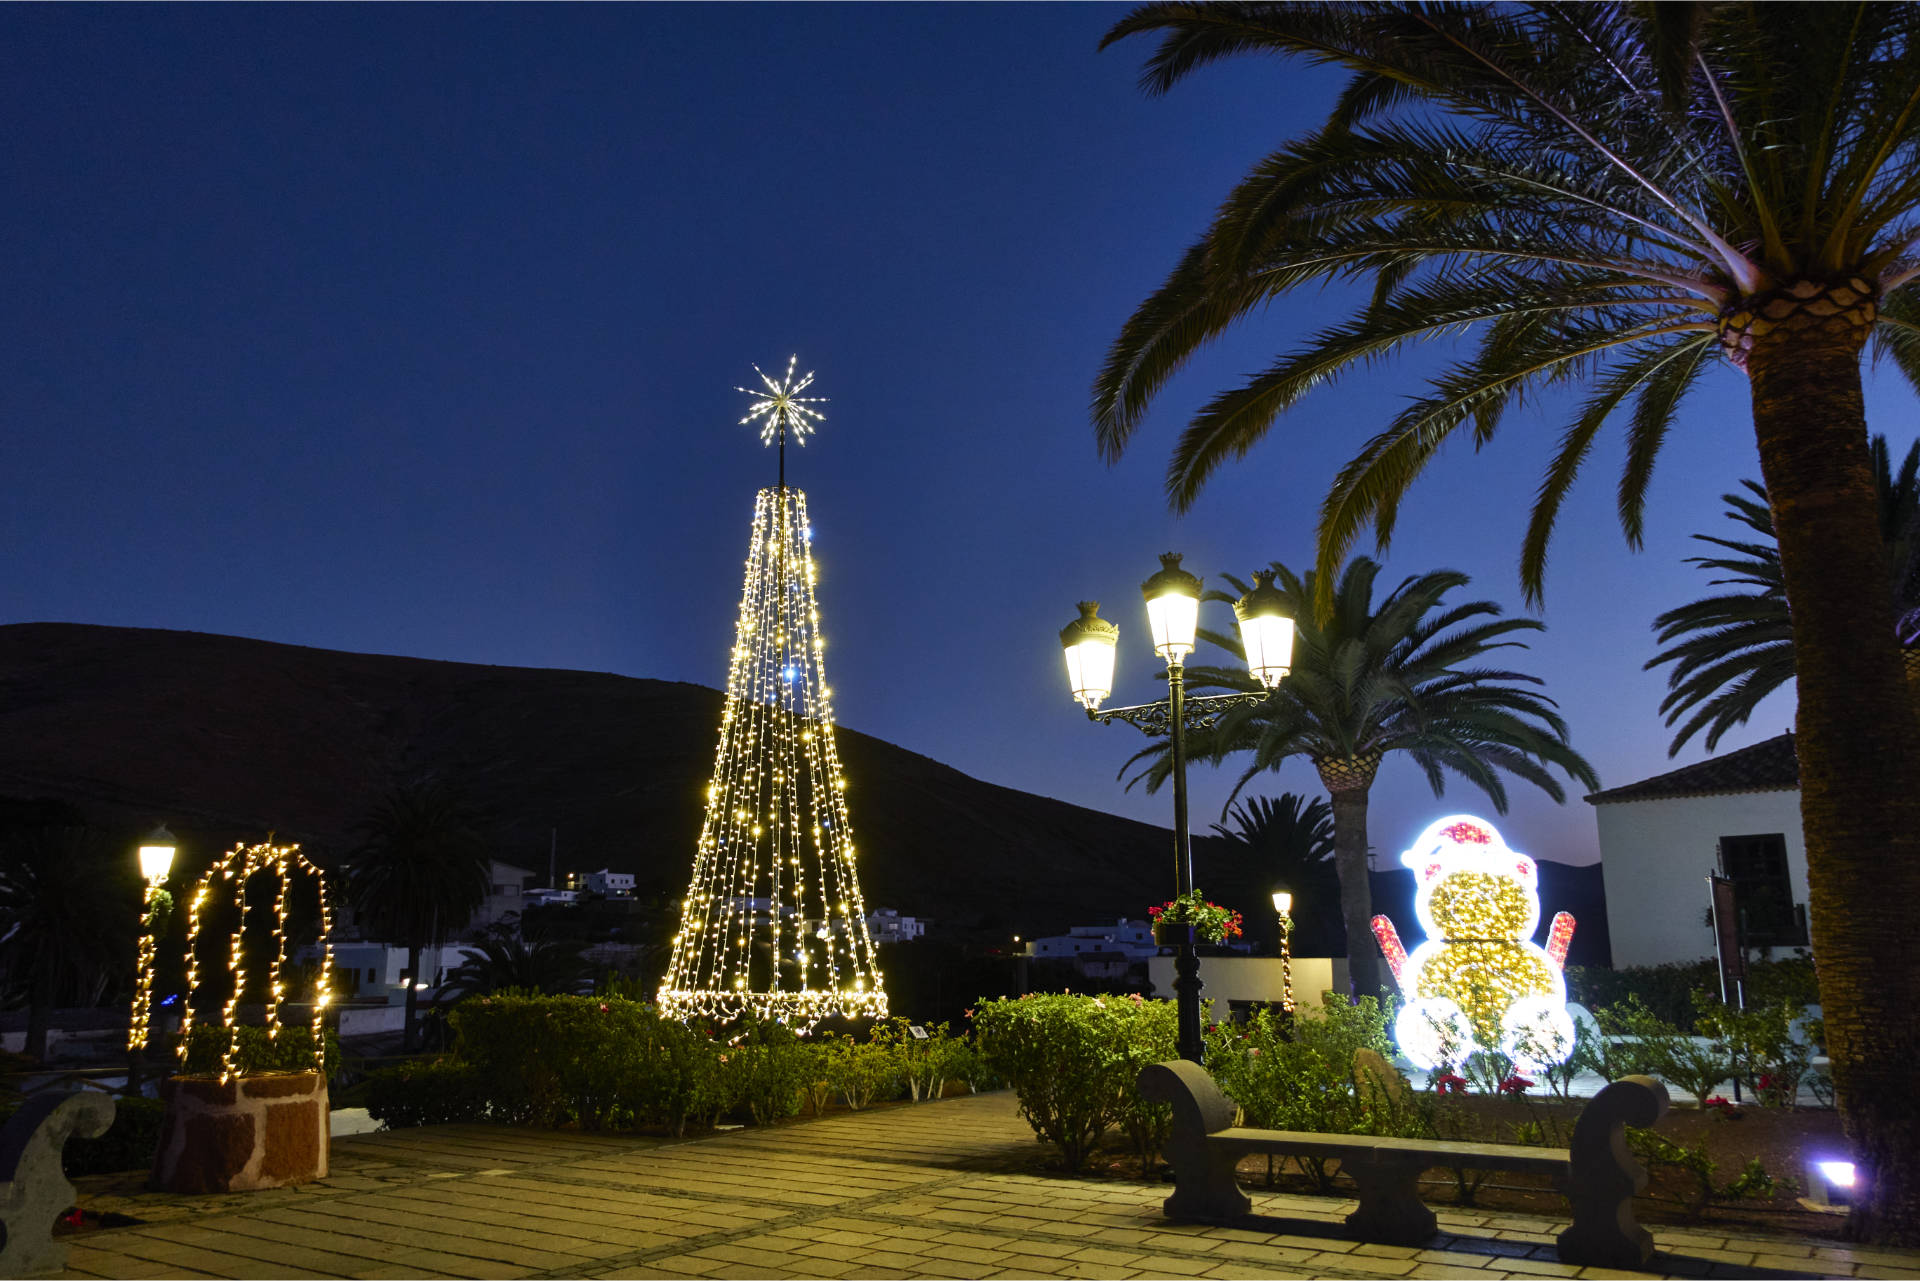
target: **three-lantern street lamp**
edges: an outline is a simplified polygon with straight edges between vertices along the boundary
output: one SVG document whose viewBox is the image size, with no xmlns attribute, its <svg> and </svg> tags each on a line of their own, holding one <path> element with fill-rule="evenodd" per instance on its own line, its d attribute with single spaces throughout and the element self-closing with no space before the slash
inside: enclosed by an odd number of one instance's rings
<svg viewBox="0 0 1920 1281">
<path fill-rule="evenodd" d="M 1112 689 L 1118 626 L 1098 616 L 1098 602 L 1080 602 L 1080 616 L 1061 631 L 1071 692 L 1096 722 L 1125 721 L 1153 737 L 1169 736 L 1174 794 L 1176 895 L 1183 897 L 1193 890 L 1187 795 L 1185 736 L 1188 730 L 1211 728 L 1232 708 L 1261 704 L 1289 672 L 1295 626 L 1270 571 L 1257 571 L 1254 587 L 1234 604 L 1249 672 L 1262 684 L 1259 691 L 1187 698 L 1183 664 L 1196 645 L 1202 579 L 1180 568 L 1180 554 L 1161 555 L 1162 568 L 1142 585 L 1154 650 L 1165 663 L 1170 698 L 1162 702 L 1100 710 Z M 1196 1062 L 1204 1061 L 1199 1002 L 1198 958 L 1190 935 L 1174 944 L 1180 1057 Z"/>
</svg>

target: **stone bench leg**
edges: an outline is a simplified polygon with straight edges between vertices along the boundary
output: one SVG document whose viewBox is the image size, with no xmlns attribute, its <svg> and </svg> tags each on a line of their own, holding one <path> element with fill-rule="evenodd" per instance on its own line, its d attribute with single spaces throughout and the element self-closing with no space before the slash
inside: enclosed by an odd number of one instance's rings
<svg viewBox="0 0 1920 1281">
<path fill-rule="evenodd" d="M 1163 1210 L 1168 1218 L 1183 1221 L 1227 1221 L 1251 1212 L 1252 1201 L 1238 1186 L 1236 1175 L 1240 1152 L 1219 1144 L 1203 1143 L 1191 1144 L 1168 1142 L 1166 1155 L 1175 1175 L 1175 1191 L 1164 1201 Z"/>
<path fill-rule="evenodd" d="M 1342 1170 L 1354 1180 L 1359 1190 L 1359 1207 L 1345 1220 L 1351 1235 L 1364 1241 L 1405 1246 L 1419 1245 L 1431 1239 L 1437 1231 L 1437 1216 L 1418 1196 L 1417 1180 L 1429 1165 L 1425 1158 L 1412 1158 L 1390 1153 L 1376 1152 L 1342 1159 Z"/>
<path fill-rule="evenodd" d="M 1570 1149 L 1570 1171 L 1564 1189 L 1572 1209 L 1572 1224 L 1557 1239 L 1558 1256 L 1563 1263 L 1629 1270 L 1642 1270 L 1656 1252 L 1653 1238 L 1635 1219 L 1631 1199 L 1646 1187 L 1649 1176 L 1633 1156 L 1626 1142 L 1624 1126 L 1653 1126 L 1668 1110 L 1669 1098 L 1665 1085 L 1652 1077 L 1627 1076 L 1607 1086 L 1590 1101 L 1577 1121 Z"/>
</svg>

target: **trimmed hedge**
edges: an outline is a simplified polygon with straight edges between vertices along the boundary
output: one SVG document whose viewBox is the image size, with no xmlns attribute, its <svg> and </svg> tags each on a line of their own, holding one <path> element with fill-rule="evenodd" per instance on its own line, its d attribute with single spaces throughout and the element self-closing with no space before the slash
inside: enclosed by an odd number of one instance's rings
<svg viewBox="0 0 1920 1281">
<path fill-rule="evenodd" d="M 819 1110 L 834 1097 L 853 1107 L 905 1095 L 910 1079 L 926 1094 L 945 1074 L 979 1078 L 970 1050 L 938 1026 L 925 1041 L 907 1035 L 904 1020 L 876 1028 L 869 1042 L 838 1035 L 805 1039 L 777 1022 L 737 1025 L 730 1040 L 719 1042 L 661 1015 L 650 1003 L 619 996 L 549 996 L 512 993 L 464 1000 L 448 1016 L 456 1037 L 454 1058 L 391 1067 L 371 1074 L 365 1087 L 369 1114 L 391 1127 L 483 1119 L 501 1123 L 589 1129 L 660 1129 L 675 1135 L 712 1125 L 727 1114 L 764 1125 L 794 1116 L 808 1100 Z"/>
</svg>

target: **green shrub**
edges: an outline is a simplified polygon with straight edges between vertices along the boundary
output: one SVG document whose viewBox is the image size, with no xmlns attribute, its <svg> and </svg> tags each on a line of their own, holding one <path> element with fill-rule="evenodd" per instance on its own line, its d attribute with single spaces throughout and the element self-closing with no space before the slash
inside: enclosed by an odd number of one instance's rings
<svg viewBox="0 0 1920 1281">
<path fill-rule="evenodd" d="M 764 1125 L 798 1114 L 803 1091 L 812 1076 L 816 1058 L 814 1051 L 784 1024 L 755 1022 L 744 1026 L 737 1040 L 724 1053 L 732 1083 L 736 1106 L 745 1106 L 755 1124 Z"/>
<path fill-rule="evenodd" d="M 1303 1009 L 1290 1021 L 1267 1009 L 1256 1010 L 1245 1024 L 1221 1024 L 1207 1030 L 1207 1068 L 1225 1093 L 1240 1105 L 1247 1126 L 1319 1133 L 1363 1133 L 1432 1138 L 1432 1099 L 1412 1092 L 1402 1076 L 1391 1082 L 1356 1083 L 1354 1056 L 1363 1047 L 1389 1057 L 1393 1051 L 1387 1035 L 1388 1012 L 1370 997 L 1350 1005 L 1343 997 L 1318 1010 Z M 1300 1158 L 1298 1164 L 1323 1192 L 1332 1190 L 1332 1167 L 1326 1159 Z"/>
<path fill-rule="evenodd" d="M 1718 998 L 1721 991 L 1716 961 L 1708 960 L 1619 969 L 1591 966 L 1568 966 L 1566 976 L 1569 998 L 1596 1011 L 1636 996 L 1642 1005 L 1677 1030 L 1690 1033 L 1695 1030 L 1695 992 Z M 1750 961 L 1745 986 L 1748 1005 L 1792 1004 L 1809 1005 L 1820 1002 L 1811 959 L 1804 955 Z"/>
<path fill-rule="evenodd" d="M 304 1024 L 282 1026 L 272 1037 L 265 1027 L 242 1026 L 232 1029 L 235 1071 L 242 1076 L 273 1072 L 313 1071 L 315 1066 L 311 1027 Z M 219 1073 L 230 1035 L 225 1028 L 199 1023 L 188 1034 L 186 1055 L 178 1070 L 182 1075 L 214 1075 Z M 324 1073 L 330 1077 L 340 1069 L 340 1054 L 337 1038 L 331 1030 L 324 1031 Z"/>
<path fill-rule="evenodd" d="M 1726 1044 L 1739 1076 L 1762 1106 L 1794 1108 L 1802 1081 L 1812 1072 L 1813 1047 L 1794 1041 L 1793 1026 L 1805 1014 L 1805 1007 L 1784 1002 L 1738 1009 L 1695 995 L 1699 1008 L 1695 1021 L 1701 1032 Z"/>
<path fill-rule="evenodd" d="M 952 1036 L 947 1023 L 922 1027 L 925 1037 L 913 1036 L 911 1020 L 897 1017 L 874 1027 L 873 1040 L 888 1046 L 896 1065 L 896 1077 L 905 1084 L 909 1096 L 915 1102 L 941 1098 L 947 1079 L 964 1079 L 968 1056 L 966 1042 Z"/>
<path fill-rule="evenodd" d="M 466 999 L 453 1008 L 449 1019 L 458 1037 L 458 1055 L 485 1084 L 492 1120 L 549 1127 L 573 1123 L 590 1130 L 658 1125 L 680 1134 L 689 1120 L 709 1123 L 735 1102 L 740 1073 L 724 1071 L 718 1047 L 676 1021 L 662 1018 L 651 1005 L 613 997 L 503 995 Z"/>
<path fill-rule="evenodd" d="M 1099 997 L 1064 994 L 1037 994 L 979 1002 L 973 1013 L 977 1048 L 988 1069 L 1009 1083 L 1019 1096 L 1022 1113 L 1041 1140 L 1057 1147 L 1070 1170 L 1080 1169 L 1108 1129 L 1119 1124 L 1144 1132 L 1154 1124 L 1133 1086 L 1141 1065 L 1175 1056 L 1175 1017 L 1172 1003 L 1131 997 Z"/>
<path fill-rule="evenodd" d="M 364 1087 L 365 1105 L 371 1117 L 391 1129 L 486 1120 L 488 1113 L 488 1092 L 469 1065 L 443 1059 L 407 1062 L 368 1074 Z"/>
<path fill-rule="evenodd" d="M 861 1110 L 877 1099 L 887 1099 L 900 1085 L 898 1064 L 892 1046 L 883 1041 L 860 1042 L 849 1035 L 825 1039 L 825 1075 L 830 1087 L 852 1110 Z"/>
</svg>

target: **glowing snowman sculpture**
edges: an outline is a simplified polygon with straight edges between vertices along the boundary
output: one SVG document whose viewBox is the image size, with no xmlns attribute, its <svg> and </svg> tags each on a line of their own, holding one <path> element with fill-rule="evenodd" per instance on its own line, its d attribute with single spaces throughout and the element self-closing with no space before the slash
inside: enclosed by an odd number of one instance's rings
<svg viewBox="0 0 1920 1281">
<path fill-rule="evenodd" d="M 1374 916 L 1371 927 L 1407 1001 L 1395 1022 L 1395 1038 L 1405 1055 L 1422 1069 L 1461 1064 L 1475 1050 L 1497 1049 L 1509 1057 L 1518 1071 L 1535 1072 L 1569 1057 L 1576 1033 L 1566 1003 L 1563 967 L 1575 924 L 1569 913 L 1555 915 L 1546 948 L 1531 942 L 1539 917 L 1537 867 L 1531 858 L 1510 849 L 1490 823 L 1459 814 L 1433 822 L 1400 858 L 1419 878 L 1414 910 L 1428 937 L 1409 957 L 1388 917 Z"/>
</svg>

